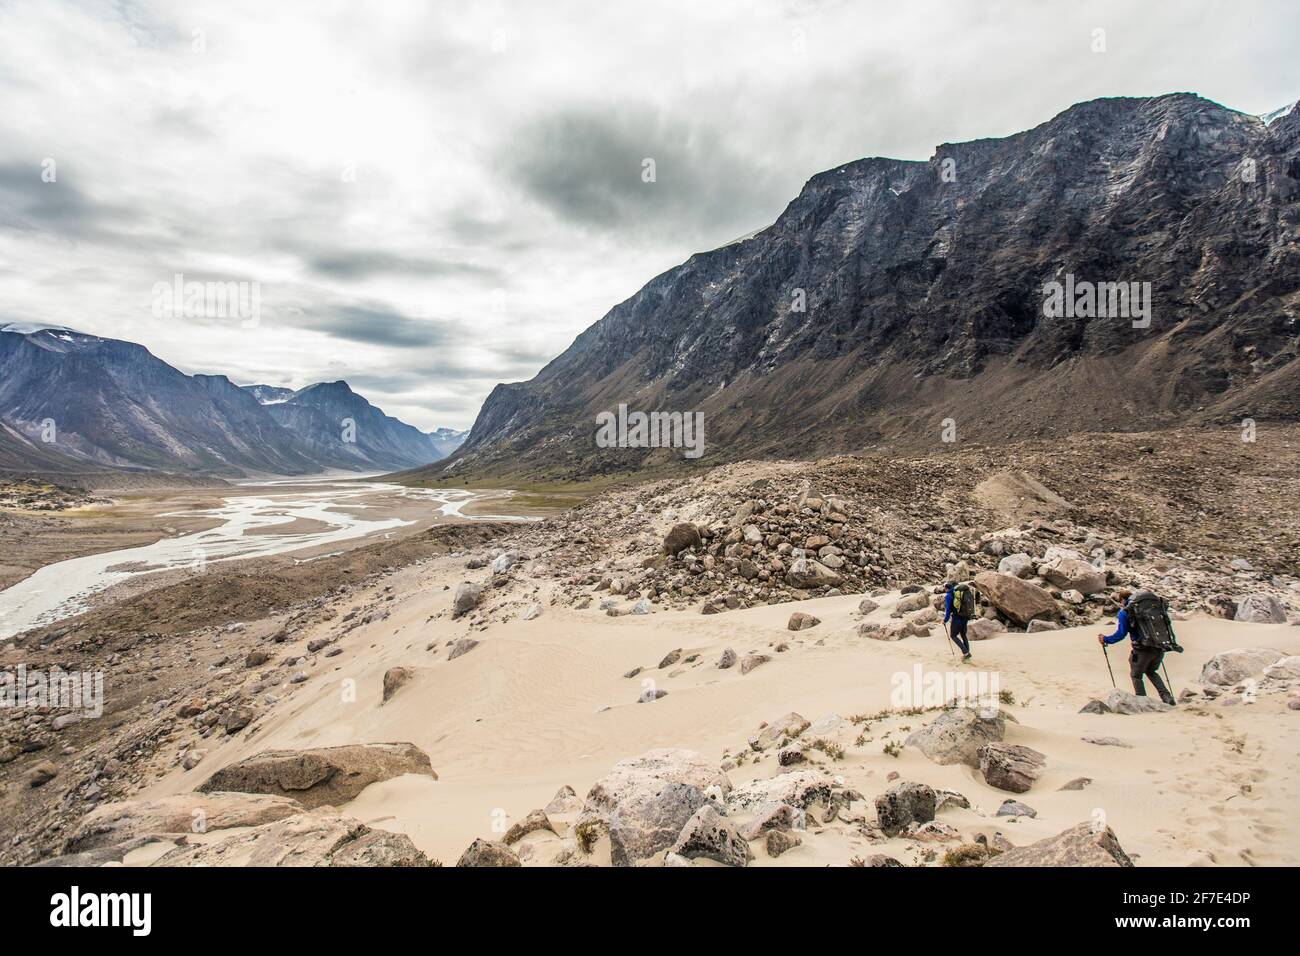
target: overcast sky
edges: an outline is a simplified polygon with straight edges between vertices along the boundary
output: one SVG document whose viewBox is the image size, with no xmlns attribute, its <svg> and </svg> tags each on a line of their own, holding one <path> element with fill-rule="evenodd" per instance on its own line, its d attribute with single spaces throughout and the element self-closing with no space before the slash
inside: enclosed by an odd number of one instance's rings
<svg viewBox="0 0 1300 956">
<path fill-rule="evenodd" d="M 867 155 L 926 160 L 938 143 L 1009 134 L 1038 124 L 1076 102 L 1102 96 L 1195 92 L 1245 113 L 1264 113 L 1300 96 L 1300 4 L 1293 2 L 949 2 L 631 2 L 381 2 L 0 0 L 0 321 L 47 322 L 141 343 L 183 371 L 225 373 L 237 382 L 295 386 L 343 378 L 388 412 L 422 427 L 468 427 L 494 383 L 528 379 L 609 308 L 691 254 L 770 224 L 813 173 Z M 154 286 L 180 273 L 188 280 L 259 283 L 261 320 L 154 315 Z M 655 183 L 642 182 L 644 159 L 655 159 Z"/>
</svg>

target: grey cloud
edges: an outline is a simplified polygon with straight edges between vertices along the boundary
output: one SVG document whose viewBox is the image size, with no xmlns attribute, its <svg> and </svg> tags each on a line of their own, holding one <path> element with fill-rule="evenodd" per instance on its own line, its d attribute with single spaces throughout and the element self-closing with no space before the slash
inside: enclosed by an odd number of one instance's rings
<svg viewBox="0 0 1300 956">
<path fill-rule="evenodd" d="M 10 162 L 0 167 L 0 228 L 21 232 L 54 232 L 66 238 L 81 239 L 110 235 L 123 225 L 136 221 L 136 216 L 131 210 L 102 204 L 91 199 L 70 180 L 71 169 L 56 163 L 56 180 L 48 183 L 42 179 L 42 168 L 39 162 L 27 164 Z"/>
<path fill-rule="evenodd" d="M 347 305 L 335 308 L 326 308 L 306 314 L 297 325 L 320 332 L 342 340 L 402 348 L 407 347 L 421 348 L 445 344 L 448 340 L 448 330 L 440 323 L 415 319 L 380 306 Z"/>
<path fill-rule="evenodd" d="M 702 232 L 745 231 L 760 224 L 754 218 L 781 201 L 779 187 L 759 155 L 746 155 L 731 148 L 723 127 L 696 125 L 646 106 L 571 109 L 540 118 L 521 129 L 498 158 L 502 172 L 531 197 L 553 210 L 562 219 L 613 231 L 625 229 Z M 654 160 L 655 182 L 643 182 L 643 161 Z"/>
<path fill-rule="evenodd" d="M 429 278 L 462 277 L 499 282 L 500 274 L 496 269 L 471 263 L 408 255 L 378 250 L 350 250 L 341 248 L 309 255 L 306 262 L 314 272 L 340 279 L 359 279 L 381 274 L 397 274 Z"/>
</svg>

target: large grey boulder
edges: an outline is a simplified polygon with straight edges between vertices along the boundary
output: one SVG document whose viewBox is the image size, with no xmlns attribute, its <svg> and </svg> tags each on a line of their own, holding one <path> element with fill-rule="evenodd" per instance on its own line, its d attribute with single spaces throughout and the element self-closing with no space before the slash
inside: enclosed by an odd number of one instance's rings
<svg viewBox="0 0 1300 956">
<path fill-rule="evenodd" d="M 975 575 L 974 584 L 983 596 L 1000 612 L 1009 619 L 1023 626 L 1033 620 L 1042 619 L 1055 620 L 1059 615 L 1058 606 L 1048 591 L 1012 575 L 989 571 Z"/>
<path fill-rule="evenodd" d="M 505 844 L 476 838 L 458 860 L 456 867 L 520 867 L 522 864 L 517 854 Z"/>
<path fill-rule="evenodd" d="M 675 524 L 664 538 L 662 547 L 665 554 L 674 556 L 689 548 L 701 546 L 702 540 L 698 528 L 694 524 L 687 522 Z"/>
<path fill-rule="evenodd" d="M 452 610 L 452 619 L 458 619 L 476 607 L 481 600 L 482 592 L 481 585 L 470 582 L 463 582 L 458 587 L 453 597 Z"/>
<path fill-rule="evenodd" d="M 1085 595 L 1097 593 L 1105 589 L 1107 581 L 1106 572 L 1095 567 L 1087 561 L 1064 557 L 1057 557 L 1038 568 L 1040 576 L 1063 590 L 1075 590 Z"/>
<path fill-rule="evenodd" d="M 1200 683 L 1222 686 L 1232 686 L 1247 678 L 1260 673 L 1267 667 L 1286 656 L 1283 652 L 1272 648 L 1238 648 L 1216 654 L 1204 665 L 1199 679 Z"/>
<path fill-rule="evenodd" d="M 139 837 L 161 836 L 165 838 L 237 827 L 256 827 L 300 813 L 303 807 L 296 801 L 282 796 L 228 792 L 212 792 L 174 795 L 147 800 L 130 800 L 105 804 L 95 808 L 82 817 L 64 843 L 63 853 L 77 853 L 126 842 Z"/>
<path fill-rule="evenodd" d="M 1272 623 L 1285 624 L 1287 620 L 1286 611 L 1283 605 L 1272 595 L 1264 593 L 1258 593 L 1249 595 L 1240 601 L 1233 620 L 1252 623 Z"/>
<path fill-rule="evenodd" d="M 822 587 L 834 587 L 843 582 L 841 576 L 817 561 L 807 558 L 799 558 L 794 561 L 785 577 L 786 583 L 795 588 L 810 590 Z"/>
<path fill-rule="evenodd" d="M 270 794 L 292 798 L 308 809 L 327 805 L 338 806 L 354 798 L 370 784 L 405 774 L 421 774 L 437 779 L 427 754 L 411 743 L 376 743 L 301 750 L 266 751 L 219 770 L 196 789 L 200 792 L 229 791 Z"/>
<path fill-rule="evenodd" d="M 1171 705 L 1166 704 L 1157 697 L 1151 696 L 1142 696 L 1114 688 L 1103 703 L 1113 713 L 1124 715 L 1132 715 L 1163 712 L 1172 709 Z"/>
<path fill-rule="evenodd" d="M 344 866 L 429 866 L 431 861 L 404 835 L 373 829 L 353 817 L 331 811 L 301 813 L 212 842 L 192 843 L 176 847 L 154 862 L 152 866 L 293 867 Z"/>
<path fill-rule="evenodd" d="M 998 572 L 1020 578 L 1031 577 L 1035 569 L 1035 564 L 1033 558 L 1028 553 L 1020 552 L 1002 558 L 998 565 Z"/>
<path fill-rule="evenodd" d="M 594 821 L 602 822 L 610 834 L 611 860 L 615 866 L 632 865 L 672 846 L 689 820 L 707 801 L 706 790 L 725 798 L 731 789 L 730 780 L 712 764 L 693 751 L 677 749 L 658 749 L 615 764 L 610 773 L 591 787 L 575 827 L 581 827 Z"/>
<path fill-rule="evenodd" d="M 979 749 L 979 771 L 989 785 L 1009 792 L 1022 793 L 1028 791 L 1045 766 L 1046 758 L 1042 753 L 1025 746 L 1000 743 L 989 743 Z"/>
<path fill-rule="evenodd" d="M 414 676 L 414 672 L 411 668 L 403 667 L 394 667 L 387 670 L 383 675 L 382 688 L 382 698 L 381 703 L 385 703 L 403 686 Z"/>
<path fill-rule="evenodd" d="M 760 812 L 771 804 L 780 803 L 788 805 L 798 810 L 806 810 L 815 805 L 829 805 L 832 801 L 832 785 L 830 780 L 817 771 L 806 769 L 783 772 L 772 778 L 760 778 L 734 788 L 726 798 L 726 806 L 729 814 L 736 815 Z"/>
<path fill-rule="evenodd" d="M 960 763 L 974 768 L 979 766 L 979 750 L 984 744 L 1003 741 L 1005 734 L 1005 718 L 1000 711 L 987 716 L 975 708 L 954 708 L 945 711 L 929 724 L 911 733 L 905 741 L 905 745 L 915 747 L 936 763 L 943 765 Z"/>
<path fill-rule="evenodd" d="M 984 863 L 985 867 L 1132 867 L 1133 863 L 1121 847 L 1117 838 L 1109 827 L 1097 829 L 1092 823 L 1082 823 L 1052 837 L 1021 847 L 1010 849 Z"/>
<path fill-rule="evenodd" d="M 762 751 L 781 744 L 788 739 L 798 737 L 810 726 L 810 722 L 797 712 L 790 712 L 770 722 L 750 737 L 748 743 L 753 750 Z"/>
<path fill-rule="evenodd" d="M 688 859 L 704 857 L 729 866 L 746 866 L 753 856 L 746 841 L 732 824 L 715 809 L 713 805 L 706 803 L 695 812 L 683 828 L 671 851 Z"/>
<path fill-rule="evenodd" d="M 888 836 L 896 836 L 911 824 L 923 824 L 934 819 L 938 799 L 935 790 L 925 784 L 906 782 L 895 786 L 876 798 L 875 804 L 879 827 Z"/>
</svg>

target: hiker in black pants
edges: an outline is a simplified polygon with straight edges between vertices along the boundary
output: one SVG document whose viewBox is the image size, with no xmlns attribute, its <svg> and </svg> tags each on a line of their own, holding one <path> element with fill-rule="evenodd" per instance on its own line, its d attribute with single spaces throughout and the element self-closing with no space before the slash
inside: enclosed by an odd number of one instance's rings
<svg viewBox="0 0 1300 956">
<path fill-rule="evenodd" d="M 946 585 L 944 624 L 952 623 L 949 632 L 950 639 L 962 650 L 963 661 L 970 660 L 971 656 L 967 629 L 968 617 L 958 612 L 964 610 L 971 611 L 973 607 L 973 595 L 969 589 L 969 585 L 963 585 L 957 589 L 955 582 L 949 581 Z"/>
<path fill-rule="evenodd" d="M 1099 634 L 1098 638 L 1103 647 L 1118 642 L 1126 637 L 1131 638 L 1130 673 L 1135 693 L 1139 696 L 1147 696 L 1143 678 L 1149 677 L 1157 693 L 1165 704 L 1175 705 L 1176 701 L 1160 677 L 1159 671 L 1166 649 L 1182 651 L 1173 637 L 1171 624 L 1161 601 L 1157 615 L 1163 619 L 1165 637 L 1159 633 L 1146 638 L 1135 625 L 1134 598 L 1125 597 L 1117 618 L 1117 630 L 1111 635 Z M 1140 591 L 1135 597 L 1153 601 L 1160 601 L 1148 591 Z"/>
</svg>

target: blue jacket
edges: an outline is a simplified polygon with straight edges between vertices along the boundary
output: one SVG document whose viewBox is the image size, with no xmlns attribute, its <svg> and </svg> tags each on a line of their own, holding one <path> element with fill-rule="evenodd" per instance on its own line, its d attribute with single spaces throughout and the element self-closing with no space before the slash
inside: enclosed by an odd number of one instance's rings
<svg viewBox="0 0 1300 956">
<path fill-rule="evenodd" d="M 946 592 L 945 601 L 945 613 L 943 623 L 947 624 L 949 620 L 954 614 L 954 588 L 948 588 Z"/>
<path fill-rule="evenodd" d="M 1131 637 L 1131 629 L 1128 617 L 1127 609 L 1121 607 L 1117 617 L 1117 628 L 1115 633 L 1102 637 L 1107 645 L 1117 643 L 1127 637 Z"/>
</svg>

